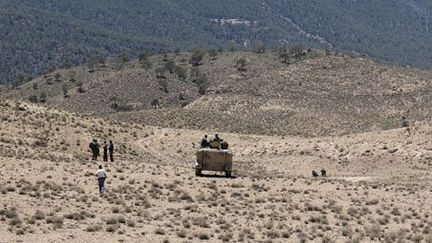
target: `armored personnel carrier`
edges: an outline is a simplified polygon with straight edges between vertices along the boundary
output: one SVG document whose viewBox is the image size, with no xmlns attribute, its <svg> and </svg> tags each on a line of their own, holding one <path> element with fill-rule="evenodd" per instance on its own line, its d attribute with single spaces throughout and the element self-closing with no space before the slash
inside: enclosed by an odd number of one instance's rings
<svg viewBox="0 0 432 243">
<path fill-rule="evenodd" d="M 220 149 L 202 148 L 197 152 L 196 157 L 195 172 L 196 176 L 201 176 L 203 171 L 225 172 L 226 177 L 231 177 L 232 167 L 232 161 L 233 155 L 230 150 L 226 149 Z"/>
</svg>

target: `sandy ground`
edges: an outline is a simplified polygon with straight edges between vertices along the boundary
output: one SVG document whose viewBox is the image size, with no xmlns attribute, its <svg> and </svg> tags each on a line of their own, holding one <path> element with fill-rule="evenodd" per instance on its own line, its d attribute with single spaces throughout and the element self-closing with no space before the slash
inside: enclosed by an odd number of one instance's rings
<svg viewBox="0 0 432 243">
<path fill-rule="evenodd" d="M 206 133 L 210 135 L 218 131 L 175 130 L 98 120 L 30 105 L 3 102 L 0 107 L 3 113 L 0 141 L 0 242 L 273 242 L 432 242 L 432 172 L 432 144 L 429 139 L 432 129 L 428 124 L 416 124 L 409 128 L 339 137 L 314 138 L 257 136 L 237 134 L 221 134 L 229 143 L 234 156 L 234 175 L 231 179 L 209 171 L 199 178 L 194 175 L 193 165 L 200 138 Z M 88 143 L 92 137 L 113 139 L 118 146 L 115 163 L 89 160 Z M 94 174 L 99 164 L 103 164 L 108 174 L 106 194 L 99 195 Z M 327 170 L 328 177 L 312 177 L 311 171 Z"/>
</svg>

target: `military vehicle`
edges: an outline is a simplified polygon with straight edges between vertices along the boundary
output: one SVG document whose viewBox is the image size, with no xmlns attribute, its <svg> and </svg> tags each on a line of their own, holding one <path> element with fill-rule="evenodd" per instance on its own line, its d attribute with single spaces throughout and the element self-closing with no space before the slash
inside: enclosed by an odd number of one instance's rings
<svg viewBox="0 0 432 243">
<path fill-rule="evenodd" d="M 202 171 L 225 172 L 226 177 L 231 177 L 232 167 L 232 160 L 233 156 L 230 150 L 218 149 L 203 148 L 198 151 L 196 157 L 195 172 L 196 176 L 202 176 Z"/>
</svg>

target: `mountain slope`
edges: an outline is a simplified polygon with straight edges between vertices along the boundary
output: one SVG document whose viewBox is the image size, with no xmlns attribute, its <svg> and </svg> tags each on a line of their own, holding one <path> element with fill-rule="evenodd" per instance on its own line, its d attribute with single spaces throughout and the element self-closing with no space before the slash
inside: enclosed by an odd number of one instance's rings
<svg viewBox="0 0 432 243">
<path fill-rule="evenodd" d="M 51 106 L 76 112 L 107 116 L 148 125 L 157 124 L 164 127 L 185 128 L 201 130 L 211 129 L 229 132 L 276 135 L 325 136 L 397 128 L 405 122 L 412 123 L 430 118 L 432 97 L 428 91 L 431 87 L 432 72 L 411 68 L 404 68 L 379 64 L 365 58 L 351 57 L 338 53 L 329 54 L 318 50 L 311 50 L 299 60 L 290 60 L 290 64 L 283 64 L 276 53 L 257 54 L 242 52 L 220 54 L 214 60 L 206 56 L 199 67 L 192 67 L 187 61 L 190 57 L 190 53 L 182 53 L 178 55 L 156 56 L 149 58 L 153 68 L 145 69 L 135 60 L 128 63 L 120 70 L 110 63 L 105 67 L 98 67 L 94 69 L 83 67 L 61 70 L 42 76 L 2 96 L 10 98 L 38 101 L 42 96 L 46 96 L 46 103 Z M 158 77 L 157 70 L 171 62 L 186 75 L 184 79 L 165 71 L 164 77 Z M 199 94 L 199 86 L 194 78 L 193 72 L 199 72 L 201 77 L 207 80 L 208 89 L 205 95 Z M 245 63 L 244 71 L 239 71 L 235 64 L 244 59 Z M 80 86 L 84 91 L 79 92 Z"/>
<path fill-rule="evenodd" d="M 413 65 L 421 67 L 430 67 L 432 36 L 430 26 L 432 3 L 423 0 L 397 1 L 334 1 L 326 0 L 322 1 L 250 0 L 231 1 L 227 0 L 198 2 L 190 0 L 180 1 L 131 0 L 127 1 L 55 1 L 51 0 L 31 1 L 4 0 L 0 3 L 1 19 L 0 35 L 2 35 L 0 63 L 3 71 L 0 78 L 0 82 L 13 80 L 18 73 L 38 74 L 52 66 L 58 67 L 85 62 L 89 55 L 100 51 L 112 55 L 125 51 L 136 55 L 147 50 L 174 49 L 175 47 L 188 48 L 199 46 L 229 46 L 232 41 L 239 47 L 246 45 L 251 48 L 259 40 L 263 41 L 269 46 L 285 43 L 301 42 L 313 46 L 318 46 L 340 50 L 351 50 L 369 55 L 388 62 Z"/>
</svg>

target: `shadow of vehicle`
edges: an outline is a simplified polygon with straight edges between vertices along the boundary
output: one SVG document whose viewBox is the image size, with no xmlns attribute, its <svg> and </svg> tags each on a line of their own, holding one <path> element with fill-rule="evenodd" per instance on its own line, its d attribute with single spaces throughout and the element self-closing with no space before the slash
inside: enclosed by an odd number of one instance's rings
<svg viewBox="0 0 432 243">
<path fill-rule="evenodd" d="M 201 174 L 197 177 L 208 178 L 217 178 L 224 179 L 228 178 L 231 179 L 235 179 L 238 177 L 236 176 L 230 175 L 232 176 L 228 177 L 226 175 L 218 174 Z"/>
</svg>

